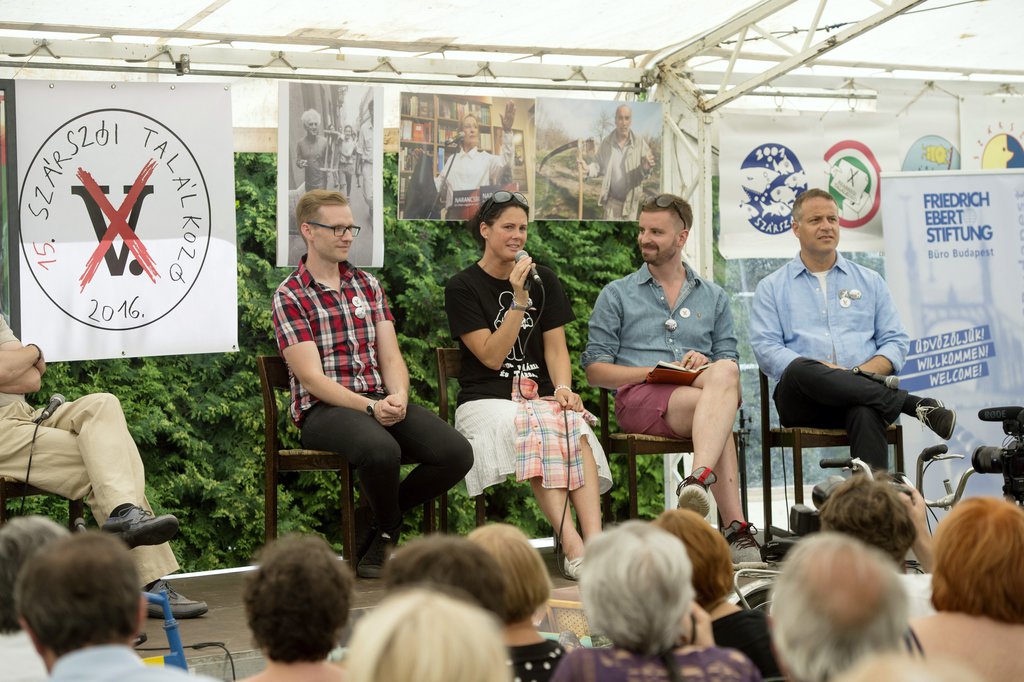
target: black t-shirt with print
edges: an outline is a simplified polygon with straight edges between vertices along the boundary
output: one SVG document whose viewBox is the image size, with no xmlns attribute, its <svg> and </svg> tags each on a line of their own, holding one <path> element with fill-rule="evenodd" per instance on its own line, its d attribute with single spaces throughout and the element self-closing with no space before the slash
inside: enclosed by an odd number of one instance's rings
<svg viewBox="0 0 1024 682">
<path fill-rule="evenodd" d="M 554 388 L 544 358 L 543 333 L 571 322 L 575 319 L 569 302 L 555 274 L 545 266 L 536 266 L 544 287 L 534 284 L 529 293 L 535 309 L 525 313 L 518 338 L 499 370 L 495 371 L 483 365 L 461 340 L 462 335 L 479 329 L 496 330 L 514 301 L 510 281 L 491 277 L 476 263 L 449 279 L 445 289 L 445 307 L 452 336 L 457 340 L 462 351 L 459 404 L 474 400 L 490 398 L 511 399 L 513 377 L 522 372 L 522 376 L 537 381 L 541 396 L 551 396 Z M 539 329 L 537 324 L 538 314 L 540 318 Z"/>
</svg>

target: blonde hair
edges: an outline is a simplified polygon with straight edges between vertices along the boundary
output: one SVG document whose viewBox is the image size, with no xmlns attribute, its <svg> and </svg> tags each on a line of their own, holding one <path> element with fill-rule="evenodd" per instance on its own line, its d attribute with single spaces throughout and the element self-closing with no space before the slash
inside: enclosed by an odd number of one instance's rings
<svg viewBox="0 0 1024 682">
<path fill-rule="evenodd" d="M 376 608 L 356 623 L 348 654 L 348 682 L 509 682 L 510 670 L 506 662 L 507 654 L 496 619 L 480 608 L 436 591 L 414 588 L 390 595 Z"/>
<path fill-rule="evenodd" d="M 469 541 L 479 546 L 497 561 L 504 584 L 504 598 L 502 602 L 501 616 L 506 624 L 517 623 L 532 616 L 548 599 L 552 588 L 546 567 L 540 555 L 523 532 L 514 526 L 498 523 L 475 529 L 468 536 Z"/>
</svg>

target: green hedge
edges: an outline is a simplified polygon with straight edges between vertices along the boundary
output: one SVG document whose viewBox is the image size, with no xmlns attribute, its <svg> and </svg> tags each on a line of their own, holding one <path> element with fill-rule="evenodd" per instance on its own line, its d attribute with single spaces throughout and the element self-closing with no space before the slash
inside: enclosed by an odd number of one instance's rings
<svg viewBox="0 0 1024 682">
<path fill-rule="evenodd" d="M 239 153 L 236 157 L 239 353 L 176 356 L 53 364 L 35 401 L 59 390 L 70 398 L 102 390 L 119 396 L 147 469 L 148 496 L 157 510 L 176 514 L 182 522 L 182 532 L 173 544 L 180 563 L 188 571 L 246 564 L 263 541 L 263 467 L 262 406 L 254 356 L 276 352 L 269 313 L 271 294 L 290 269 L 273 267 L 276 229 L 276 155 Z M 437 383 L 433 348 L 452 344 L 443 308 L 443 288 L 447 278 L 478 258 L 478 248 L 460 224 L 396 220 L 396 155 L 386 155 L 384 220 L 386 251 L 384 267 L 377 273 L 391 302 L 404 355 L 410 371 L 414 401 L 436 410 Z M 534 257 L 558 272 L 578 319 L 565 330 L 574 362 L 586 343 L 586 322 L 597 295 L 606 283 L 635 269 L 639 263 L 633 224 L 565 222 L 531 222 L 528 249 Z M 317 531 L 341 547 L 336 477 L 325 474 L 294 474 L 279 494 L 279 531 Z M 551 534 L 529 491 L 529 486 L 506 483 L 486 495 L 489 515 L 518 525 L 534 537 Z M 661 458 L 641 461 L 641 514 L 655 515 L 661 508 Z M 472 526 L 473 505 L 461 484 L 449 497 L 453 528 L 464 533 Z M 31 500 L 29 509 L 66 517 L 66 508 L 53 498 Z M 614 511 L 624 515 L 627 494 L 621 483 L 612 490 Z M 597 391 L 584 388 L 583 397 L 596 413 Z M 578 362 L 574 367 L 574 385 L 587 386 Z M 406 521 L 407 531 L 415 534 L 419 519 L 412 514 Z M 624 470 L 612 462 L 617 483 L 625 480 Z"/>
</svg>

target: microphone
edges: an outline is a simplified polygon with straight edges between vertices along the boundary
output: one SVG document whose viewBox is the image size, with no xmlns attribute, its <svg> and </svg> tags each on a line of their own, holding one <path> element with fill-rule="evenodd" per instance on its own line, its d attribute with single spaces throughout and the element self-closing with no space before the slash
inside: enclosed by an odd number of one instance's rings
<svg viewBox="0 0 1024 682">
<path fill-rule="evenodd" d="M 881 375 L 868 371 L 864 370 L 859 367 L 854 367 L 852 371 L 855 374 L 863 376 L 866 378 L 876 382 L 882 384 L 888 388 L 895 390 L 899 388 L 899 377 L 895 375 Z"/>
<path fill-rule="evenodd" d="M 529 275 L 526 281 L 525 289 L 529 291 L 531 280 L 538 284 L 542 284 L 542 281 L 537 271 L 535 264 L 531 264 Z M 518 263 L 523 259 L 529 257 L 529 254 L 524 250 L 519 250 L 515 255 L 515 262 Z"/>
<path fill-rule="evenodd" d="M 463 132 L 458 132 L 457 134 L 446 142 L 445 147 L 460 147 L 464 141 L 465 135 Z"/>
<path fill-rule="evenodd" d="M 978 418 L 983 421 L 1000 422 L 1007 420 L 1020 420 L 1024 415 L 1024 407 L 1016 406 L 1007 406 L 1003 407 L 997 407 L 981 409 L 978 413 Z"/>
<path fill-rule="evenodd" d="M 53 394 L 47 406 L 34 421 L 34 423 L 39 424 L 47 419 L 62 405 L 67 401 L 64 396 L 58 393 L 59 394 Z"/>
</svg>

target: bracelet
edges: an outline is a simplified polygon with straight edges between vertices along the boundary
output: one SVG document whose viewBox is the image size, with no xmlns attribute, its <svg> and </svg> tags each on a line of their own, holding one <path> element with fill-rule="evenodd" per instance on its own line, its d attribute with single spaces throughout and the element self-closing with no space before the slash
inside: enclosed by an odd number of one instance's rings
<svg viewBox="0 0 1024 682">
<path fill-rule="evenodd" d="M 519 304 L 513 297 L 513 302 L 509 309 L 511 311 L 528 311 L 533 310 L 533 303 L 532 299 L 528 297 L 526 304 Z"/>
<path fill-rule="evenodd" d="M 556 386 L 553 393 L 557 393 L 560 390 L 564 389 L 572 393 L 572 390 L 570 386 L 562 384 Z"/>
</svg>

